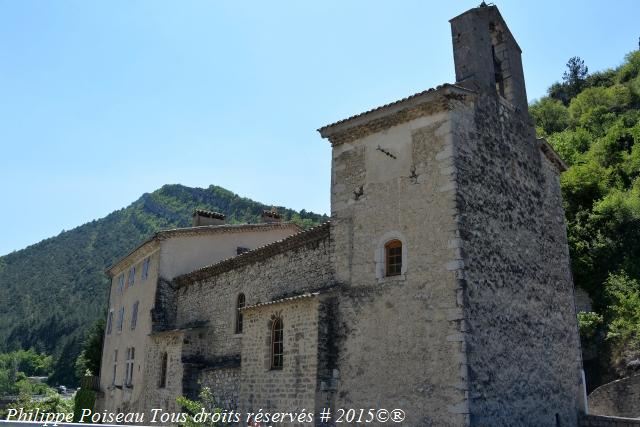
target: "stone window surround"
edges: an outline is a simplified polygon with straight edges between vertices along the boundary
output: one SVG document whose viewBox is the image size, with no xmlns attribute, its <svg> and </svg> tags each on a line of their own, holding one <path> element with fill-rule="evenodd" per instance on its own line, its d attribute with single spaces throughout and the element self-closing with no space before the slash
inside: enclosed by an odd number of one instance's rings
<svg viewBox="0 0 640 427">
<path fill-rule="evenodd" d="M 408 263 L 408 259 L 407 240 L 403 233 L 396 230 L 392 230 L 385 233 L 379 238 L 377 242 L 374 256 L 375 262 L 375 272 L 378 283 L 383 283 L 391 281 L 402 281 L 406 280 L 406 274 Z M 399 240 L 402 244 L 402 265 L 400 275 L 386 276 L 386 258 L 385 245 L 392 240 Z"/>
</svg>

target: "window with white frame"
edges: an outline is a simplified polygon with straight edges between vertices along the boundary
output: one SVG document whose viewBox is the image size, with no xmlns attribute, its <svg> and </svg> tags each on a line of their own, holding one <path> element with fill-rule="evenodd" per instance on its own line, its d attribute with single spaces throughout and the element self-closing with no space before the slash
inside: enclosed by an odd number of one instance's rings
<svg viewBox="0 0 640 427">
<path fill-rule="evenodd" d="M 131 321 L 131 330 L 133 330 L 136 328 L 137 320 L 138 313 L 139 301 L 137 301 L 133 304 L 132 308 Z"/>
<path fill-rule="evenodd" d="M 120 308 L 118 318 L 117 326 L 117 330 L 118 332 L 122 332 L 123 328 L 124 316 L 125 309 L 124 306 Z"/>
<path fill-rule="evenodd" d="M 133 373 L 134 367 L 135 351 L 135 347 L 128 347 L 126 353 L 126 365 L 124 381 L 124 385 L 130 387 L 133 385 Z"/>
</svg>

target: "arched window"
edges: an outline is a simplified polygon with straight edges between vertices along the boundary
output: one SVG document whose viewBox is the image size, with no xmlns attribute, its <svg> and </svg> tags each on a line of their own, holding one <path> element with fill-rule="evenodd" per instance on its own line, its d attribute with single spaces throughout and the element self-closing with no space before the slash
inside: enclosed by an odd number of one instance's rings
<svg viewBox="0 0 640 427">
<path fill-rule="evenodd" d="M 271 369 L 275 370 L 279 370 L 283 368 L 284 339 L 283 332 L 283 322 L 280 317 L 276 317 L 272 322 L 271 333 Z"/>
<path fill-rule="evenodd" d="M 385 276 L 393 276 L 400 275 L 402 271 L 402 242 L 399 240 L 391 240 L 385 244 Z"/>
<path fill-rule="evenodd" d="M 243 330 L 243 317 L 241 309 L 245 307 L 245 295 L 242 293 L 240 293 L 237 298 L 236 309 L 236 317 L 235 334 L 241 334 Z"/>
</svg>

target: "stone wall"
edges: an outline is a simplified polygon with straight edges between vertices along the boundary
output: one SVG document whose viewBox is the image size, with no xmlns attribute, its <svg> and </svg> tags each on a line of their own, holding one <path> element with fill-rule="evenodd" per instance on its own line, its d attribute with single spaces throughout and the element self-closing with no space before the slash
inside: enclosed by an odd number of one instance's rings
<svg viewBox="0 0 640 427">
<path fill-rule="evenodd" d="M 322 225 L 306 234 L 264 247 L 257 252 L 245 254 L 225 262 L 233 263 L 233 268 L 226 268 L 224 263 L 218 266 L 219 270 L 209 275 L 197 273 L 198 280 L 180 279 L 176 281 L 176 322 L 170 328 L 183 329 L 196 328 L 182 349 L 182 356 L 185 363 L 184 394 L 197 395 L 197 388 L 203 385 L 210 386 L 215 399 L 231 406 L 244 398 L 239 392 L 240 358 L 245 334 L 235 334 L 237 296 L 243 292 L 247 306 L 275 300 L 310 290 L 331 286 L 333 282 L 330 265 L 329 250 L 329 225 Z M 250 350 L 246 351 L 259 351 L 263 349 Z M 261 346 L 268 345 L 262 341 Z M 309 333 L 317 334 L 317 330 Z"/>
<path fill-rule="evenodd" d="M 580 351 L 568 250 L 558 173 L 539 149 L 530 119 L 496 96 L 483 95 L 473 104 L 460 105 L 454 112 L 455 167 L 457 172 L 457 218 L 460 241 L 460 285 L 464 288 L 465 322 L 464 330 L 469 376 L 469 408 L 471 425 L 519 425 L 556 426 L 556 416 L 562 426 L 576 425 L 576 416 L 580 407 Z"/>
<path fill-rule="evenodd" d="M 621 379 L 603 385 L 597 388 L 588 396 L 589 412 L 596 415 L 605 415 L 621 417 L 640 418 L 640 375 L 630 377 Z"/>
<path fill-rule="evenodd" d="M 202 370 L 199 374 L 199 380 L 202 387 L 209 387 L 216 398 L 217 407 L 230 410 L 239 408 L 240 386 L 240 367 L 233 368 L 210 368 Z"/>
<path fill-rule="evenodd" d="M 261 408 L 265 411 L 299 411 L 313 412 L 315 407 L 318 361 L 318 312 L 319 298 L 311 296 L 255 307 L 245 311 L 246 327 L 243 336 L 241 395 L 243 412 L 253 412 Z M 271 324 L 277 317 L 283 321 L 284 349 L 283 369 L 271 369 Z"/>
<path fill-rule="evenodd" d="M 176 397 L 183 396 L 183 376 L 182 347 L 184 334 L 180 332 L 165 332 L 151 335 L 147 346 L 147 352 L 145 356 L 144 387 L 141 392 L 140 409 L 150 415 L 150 409 L 160 408 L 168 412 L 178 412 L 179 408 L 176 401 Z M 160 384 L 162 357 L 163 352 L 167 352 L 167 365 L 166 386 L 161 389 Z"/>
<path fill-rule="evenodd" d="M 453 209 L 455 205 L 451 153 L 451 125 L 447 98 L 434 95 L 427 105 L 411 105 L 422 114 L 412 115 L 404 111 L 377 119 L 376 124 L 387 122 L 397 124 L 371 133 L 368 125 L 352 128 L 351 134 L 333 136 L 332 191 L 332 230 L 333 258 L 337 279 L 342 287 L 336 311 L 335 351 L 336 369 L 325 375 L 327 387 L 335 386 L 335 391 L 329 389 L 318 398 L 334 402 L 334 407 L 348 409 L 370 408 L 403 409 L 407 416 L 405 425 L 426 426 L 463 426 L 467 419 L 464 412 L 465 388 L 460 369 L 461 348 L 458 324 L 461 314 L 455 287 L 455 276 L 450 263 L 455 259 Z M 378 269 L 379 255 L 388 239 L 400 239 L 403 244 L 403 275 L 386 277 Z"/>
</svg>

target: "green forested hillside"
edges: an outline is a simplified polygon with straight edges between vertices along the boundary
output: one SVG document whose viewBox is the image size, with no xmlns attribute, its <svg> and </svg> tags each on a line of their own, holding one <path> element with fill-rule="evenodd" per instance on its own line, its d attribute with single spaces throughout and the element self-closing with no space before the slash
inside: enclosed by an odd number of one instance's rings
<svg viewBox="0 0 640 427">
<path fill-rule="evenodd" d="M 588 292 L 593 301 L 593 312 L 579 314 L 587 381 L 590 388 L 623 375 L 629 375 L 640 366 L 640 50 L 629 54 L 620 67 L 590 74 L 581 58 L 572 58 L 569 62 L 562 83 L 555 83 L 549 90 L 549 95 L 531 104 L 530 110 L 536 122 L 538 134 L 546 137 L 570 167 L 561 177 L 573 271 L 575 284 Z"/>
<path fill-rule="evenodd" d="M 145 194 L 129 206 L 86 224 L 0 258 L 0 353 L 20 348 L 33 350 L 54 355 L 54 382 L 74 383 L 74 362 L 79 352 L 85 332 L 103 312 L 108 290 L 104 269 L 160 229 L 191 226 L 191 213 L 196 207 L 225 213 L 229 222 L 258 222 L 262 211 L 271 207 L 238 196 L 220 187 L 192 188 L 180 185 L 166 185 L 153 193 Z M 298 212 L 288 209 L 278 208 L 284 219 L 294 221 L 306 227 L 328 218 L 304 211 Z"/>
</svg>

